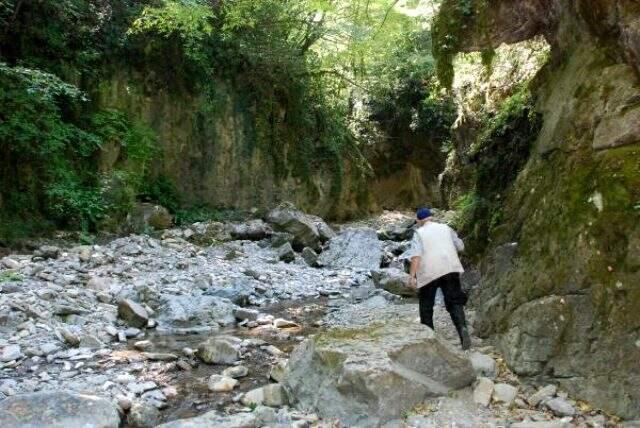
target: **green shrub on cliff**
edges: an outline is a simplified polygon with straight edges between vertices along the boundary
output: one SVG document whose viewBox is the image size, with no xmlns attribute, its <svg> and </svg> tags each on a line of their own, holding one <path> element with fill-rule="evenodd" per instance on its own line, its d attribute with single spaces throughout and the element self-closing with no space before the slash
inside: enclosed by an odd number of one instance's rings
<svg viewBox="0 0 640 428">
<path fill-rule="evenodd" d="M 483 37 L 487 28 L 487 8 L 491 6 L 488 0 L 444 0 L 438 13 L 434 20 L 432 28 L 434 55 L 437 61 L 437 76 L 444 87 L 451 88 L 453 83 L 454 75 L 453 61 L 456 55 L 463 50 L 463 45 L 474 32 L 476 37 Z M 482 53 L 483 64 L 490 68 L 495 52 L 492 48 Z"/>
<path fill-rule="evenodd" d="M 72 218 L 92 217 L 100 212 L 101 208 L 89 177 L 91 168 L 91 157 L 100 146 L 100 138 L 77 125 L 74 112 L 84 100 L 82 92 L 53 75 L 36 70 L 0 64 L 0 142 L 1 162 L 7 186 L 2 189 L 5 204 L 4 211 L 18 217 L 45 209 L 56 219 L 65 220 Z M 21 169 L 19 173 L 11 174 L 17 168 Z"/>
<path fill-rule="evenodd" d="M 457 225 L 470 240 L 470 252 L 476 256 L 482 253 L 496 229 L 502 224 L 503 218 L 502 206 L 503 201 L 513 182 L 528 160 L 533 143 L 536 139 L 542 124 L 540 115 L 534 110 L 534 101 L 528 86 L 524 86 L 511 96 L 504 100 L 497 113 L 485 117 L 483 121 L 483 130 L 470 149 L 470 159 L 474 166 L 474 186 L 472 191 L 461 198 L 457 203 L 458 216 Z"/>
<path fill-rule="evenodd" d="M 439 142 L 443 142 L 449 139 L 450 129 L 456 116 L 456 106 L 451 97 L 442 94 L 440 85 L 436 77 L 436 64 L 431 52 L 431 38 L 429 33 L 421 30 L 404 33 L 394 48 L 374 66 L 376 78 L 371 86 L 369 102 L 372 115 L 375 119 L 383 123 L 414 132 Z"/>
<path fill-rule="evenodd" d="M 77 87 L 64 82 L 54 75 L 37 70 L 10 66 L 0 62 L 0 164 L 4 186 L 0 191 L 2 203 L 0 209 L 4 226 L 3 235 L 10 233 L 8 225 L 20 219 L 36 218 L 39 214 L 45 214 L 56 223 L 89 229 L 110 210 L 122 209 L 105 199 L 95 161 L 96 156 L 106 140 L 122 145 L 122 160 L 131 171 L 135 171 L 138 181 L 144 174 L 146 165 L 155 154 L 155 141 L 148 128 L 130 123 L 118 112 L 101 112 L 94 115 L 92 120 L 85 119 L 82 112 L 86 97 Z"/>
</svg>

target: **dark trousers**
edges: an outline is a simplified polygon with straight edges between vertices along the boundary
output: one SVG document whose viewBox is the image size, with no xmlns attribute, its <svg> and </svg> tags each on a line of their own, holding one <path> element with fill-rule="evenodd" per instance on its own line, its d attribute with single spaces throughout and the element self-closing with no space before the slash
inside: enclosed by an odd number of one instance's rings
<svg viewBox="0 0 640 428">
<path fill-rule="evenodd" d="M 459 273 L 450 273 L 439 278 L 426 285 L 419 288 L 419 310 L 421 323 L 427 325 L 434 330 L 433 319 L 433 311 L 437 289 L 440 288 L 444 294 L 445 307 L 454 320 L 454 314 L 456 307 L 460 307 L 465 305 L 467 301 L 467 294 L 462 290 Z"/>
</svg>

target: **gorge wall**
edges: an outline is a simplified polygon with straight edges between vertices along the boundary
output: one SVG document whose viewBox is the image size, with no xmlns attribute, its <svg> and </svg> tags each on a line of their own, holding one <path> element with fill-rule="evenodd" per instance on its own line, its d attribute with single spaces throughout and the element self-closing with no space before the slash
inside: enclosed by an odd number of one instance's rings
<svg viewBox="0 0 640 428">
<path fill-rule="evenodd" d="M 169 88 L 149 87 L 144 78 L 153 70 L 117 72 L 113 77 L 100 83 L 95 98 L 101 109 L 113 109 L 126 112 L 127 116 L 147 124 L 156 132 L 162 155 L 152 166 L 151 176 L 164 176 L 173 183 L 187 206 L 200 204 L 244 210 L 269 208 L 286 199 L 309 212 L 335 218 L 347 218 L 368 213 L 374 208 L 364 181 L 366 174 L 356 163 L 359 159 L 336 159 L 330 156 L 323 158 L 319 152 L 304 152 L 293 144 L 275 148 L 271 141 L 257 136 L 256 109 L 247 96 L 223 80 L 215 82 L 217 94 L 214 106 L 204 95 L 185 91 L 173 91 Z M 118 146 L 111 146 L 102 151 L 100 164 L 102 169 L 110 171 L 118 160 Z M 277 120 L 282 133 L 293 133 L 286 121 L 287 110 L 284 106 L 279 108 L 280 116 Z M 300 156 L 308 157 L 309 169 L 300 174 Z"/>
<path fill-rule="evenodd" d="M 460 50 L 490 50 L 503 43 L 513 43 L 542 34 L 551 46 L 551 59 L 529 86 L 543 123 L 523 168 L 500 198 L 500 220 L 492 231 L 482 264 L 483 280 L 475 294 L 479 315 L 475 328 L 481 336 L 494 338 L 510 366 L 519 374 L 557 381 L 570 392 L 627 419 L 640 417 L 640 278 L 640 76 L 640 4 L 632 1 L 606 1 L 502 0 L 480 7 L 460 30 Z M 444 2 L 443 11 L 455 11 L 460 2 Z"/>
</svg>

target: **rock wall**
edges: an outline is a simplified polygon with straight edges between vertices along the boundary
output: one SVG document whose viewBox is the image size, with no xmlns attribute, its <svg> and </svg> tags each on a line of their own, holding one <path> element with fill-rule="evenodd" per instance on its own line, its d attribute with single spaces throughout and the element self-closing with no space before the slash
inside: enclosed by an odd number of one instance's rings
<svg viewBox="0 0 640 428">
<path fill-rule="evenodd" d="M 112 108 L 124 111 L 132 118 L 150 125 L 158 135 L 162 154 L 161 159 L 152 166 L 153 175 L 164 175 L 172 181 L 186 204 L 207 204 L 211 206 L 244 209 L 271 207 L 283 200 L 291 201 L 304 210 L 332 218 L 347 218 L 371 212 L 373 208 L 362 173 L 345 159 L 345 169 L 340 183 L 335 182 L 335 176 L 329 165 L 319 168 L 306 180 L 291 174 L 292 164 L 290 153 L 274 153 L 272 149 L 255 137 L 255 112 L 243 96 L 225 82 L 219 81 L 215 100 L 208 99 L 205 94 L 192 94 L 184 90 L 159 89 L 146 82 L 152 78 L 141 72 L 122 70 L 100 84 L 96 96 L 100 108 Z M 114 146 L 103 151 L 100 163 L 103 170 L 110 170 L 118 157 Z M 275 158 L 282 164 L 278 167 Z M 337 185 L 339 192 L 332 187 Z"/>
<path fill-rule="evenodd" d="M 537 109 L 543 116 L 543 126 L 527 164 L 504 199 L 502 224 L 495 230 L 491 254 L 483 263 L 484 280 L 475 297 L 479 311 L 476 327 L 480 335 L 495 338 L 509 364 L 517 373 L 555 380 L 572 393 L 625 418 L 640 417 L 640 339 L 640 92 L 638 50 L 640 23 L 640 5 L 633 1 L 504 0 L 492 3 L 482 31 L 468 31 L 468 50 L 483 49 L 505 42 L 511 43 L 542 34 L 552 47 L 552 60 L 538 75 L 532 88 L 537 98 Z"/>
<path fill-rule="evenodd" d="M 444 169 L 445 157 L 438 144 L 433 143 L 428 136 L 397 126 L 397 129 L 384 129 L 385 138 L 375 142 L 366 154 L 373 171 L 375 179 L 371 181 L 369 188 L 378 208 L 392 210 L 414 208 L 425 205 L 440 206 L 440 196 L 438 192 L 438 174 Z"/>
</svg>

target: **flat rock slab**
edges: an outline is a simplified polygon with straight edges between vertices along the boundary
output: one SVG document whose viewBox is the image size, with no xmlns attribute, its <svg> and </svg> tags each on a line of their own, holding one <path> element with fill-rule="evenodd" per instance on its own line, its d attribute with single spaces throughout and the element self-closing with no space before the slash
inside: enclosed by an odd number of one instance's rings
<svg viewBox="0 0 640 428">
<path fill-rule="evenodd" d="M 233 325 L 236 319 L 234 312 L 238 307 L 230 301 L 224 298 L 216 296 L 195 294 L 191 295 L 179 295 L 163 294 L 161 297 L 162 306 L 158 309 L 159 314 L 158 319 L 163 327 L 186 328 L 196 326 L 206 326 Z"/>
<path fill-rule="evenodd" d="M 12 396 L 0 402 L 0 427 L 23 428 L 84 428 L 88 427 L 95 428 L 118 428 L 120 424 L 120 417 L 117 409 L 113 403 L 106 399 L 94 396 L 74 394 L 66 392 L 58 391 L 54 392 L 43 392 Z"/>
<path fill-rule="evenodd" d="M 301 250 L 305 247 L 309 247 L 315 250 L 320 249 L 320 244 L 321 240 L 320 233 L 317 226 L 312 218 L 291 206 L 287 206 L 283 205 L 273 210 L 268 213 L 266 219 L 273 227 L 277 231 L 290 233 L 294 236 L 293 245 Z"/>
<path fill-rule="evenodd" d="M 318 260 L 319 265 L 338 269 L 342 268 L 365 269 L 370 270 L 379 268 L 383 256 L 382 243 L 378 239 L 376 231 L 370 228 L 351 228 L 341 232 L 329 241 L 328 247 L 320 256 Z"/>
<path fill-rule="evenodd" d="M 334 327 L 325 333 L 309 338 L 294 350 L 289 361 L 283 382 L 289 393 L 290 398 L 296 402 L 299 408 L 315 412 L 328 419 L 338 418 L 344 426 L 379 426 L 401 417 L 403 412 L 430 397 L 445 395 L 449 392 L 470 385 L 476 378 L 470 361 L 436 338 L 433 331 L 409 319 L 396 317 L 381 319 L 378 323 L 355 327 Z"/>
<path fill-rule="evenodd" d="M 215 427 L 236 428 L 256 428 L 262 425 L 254 413 L 242 413 L 234 415 L 226 415 L 220 414 L 216 410 L 197 417 L 172 421 L 158 426 L 156 428 L 211 428 Z"/>
<path fill-rule="evenodd" d="M 375 288 L 383 289 L 393 294 L 403 296 L 412 297 L 417 295 L 417 289 L 409 287 L 410 275 L 396 268 L 389 268 L 387 269 L 382 269 L 372 270 L 371 273 Z"/>
</svg>

